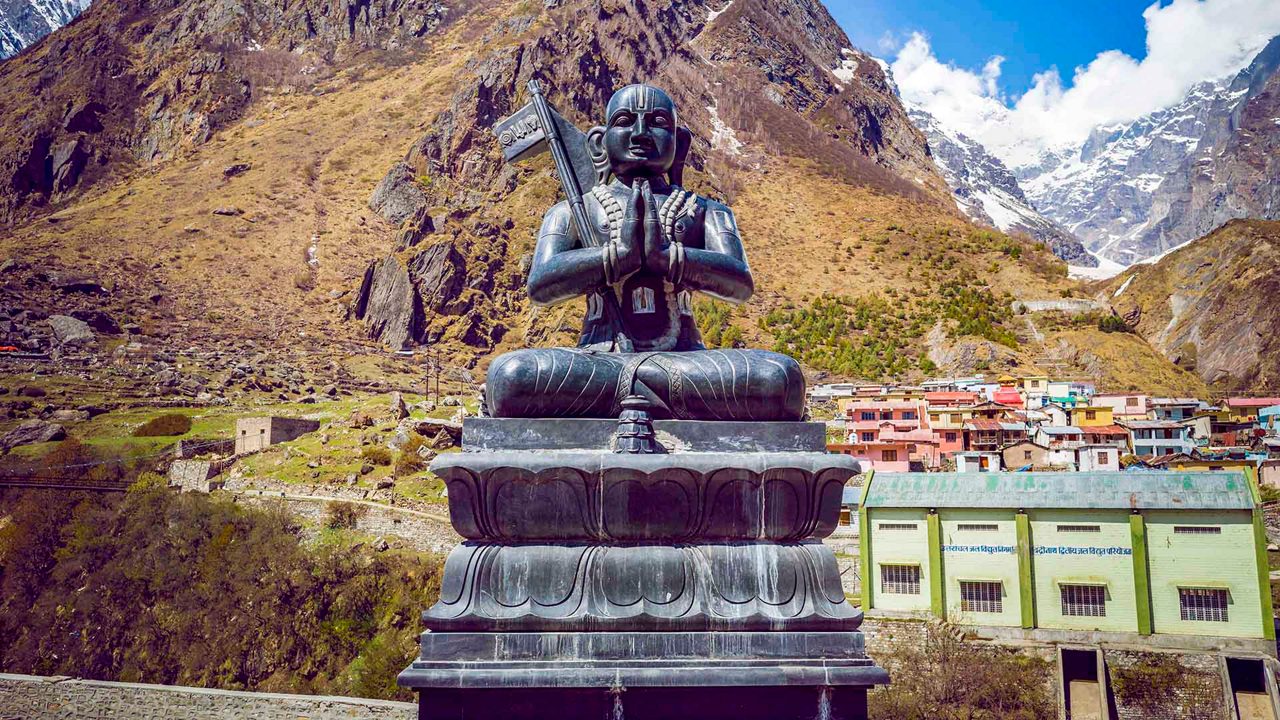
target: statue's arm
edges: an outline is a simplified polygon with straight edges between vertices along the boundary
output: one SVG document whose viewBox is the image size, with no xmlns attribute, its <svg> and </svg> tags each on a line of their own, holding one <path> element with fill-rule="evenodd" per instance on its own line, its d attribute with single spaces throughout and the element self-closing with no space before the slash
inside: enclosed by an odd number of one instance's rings
<svg viewBox="0 0 1280 720">
<path fill-rule="evenodd" d="M 545 215 L 538 237 L 527 283 L 528 294 L 535 304 L 550 305 L 581 296 L 605 283 L 604 268 L 604 250 L 600 247 L 581 247 L 572 220 L 572 214 L 567 204 L 562 202 L 552 207 Z"/>
<path fill-rule="evenodd" d="M 753 294 L 754 284 L 732 211 L 723 204 L 708 199 L 704 223 L 704 249 L 684 248 L 684 267 L 681 274 L 683 284 L 695 290 L 732 303 L 743 303 Z"/>
</svg>

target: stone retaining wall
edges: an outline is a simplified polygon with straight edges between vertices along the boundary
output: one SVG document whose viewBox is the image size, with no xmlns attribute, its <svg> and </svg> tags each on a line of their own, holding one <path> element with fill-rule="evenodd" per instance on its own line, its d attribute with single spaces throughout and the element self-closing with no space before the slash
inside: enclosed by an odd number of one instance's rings
<svg viewBox="0 0 1280 720">
<path fill-rule="evenodd" d="M 429 552 L 447 553 L 462 540 L 448 524 L 371 504 L 359 504 L 355 530 L 369 535 L 380 536 L 389 541 L 397 538 L 413 549 Z M 316 527 L 323 527 L 328 520 L 329 513 L 328 506 L 330 501 L 318 499 L 281 498 L 270 496 L 237 495 L 237 502 L 261 506 L 285 502 L 290 512 L 305 519 L 308 523 Z"/>
<path fill-rule="evenodd" d="M 167 720 L 178 718 L 185 720 L 412 720 L 418 716 L 416 704 L 354 698 L 242 692 L 186 687 L 137 684 L 22 675 L 0 674 L 0 720 Z"/>
</svg>

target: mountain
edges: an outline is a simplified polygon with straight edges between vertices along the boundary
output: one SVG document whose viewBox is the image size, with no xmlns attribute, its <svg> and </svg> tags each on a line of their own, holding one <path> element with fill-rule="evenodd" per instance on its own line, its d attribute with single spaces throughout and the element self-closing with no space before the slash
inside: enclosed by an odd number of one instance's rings
<svg viewBox="0 0 1280 720">
<path fill-rule="evenodd" d="M 1277 36 L 1243 71 L 1197 84 L 1179 102 L 1130 122 L 1096 128 L 1080 147 L 1061 148 L 1044 154 L 1035 163 L 1015 168 L 1015 173 L 1034 205 L 1084 241 L 1089 250 L 1125 266 L 1195 239 L 1233 217 L 1280 217 L 1280 207 L 1274 201 L 1276 172 L 1266 148 L 1280 140 L 1280 125 L 1274 122 L 1280 78 L 1280 40 Z"/>
<path fill-rule="evenodd" d="M 71 21 L 89 6 L 89 0 L 0 0 L 0 61 L 16 54 L 25 47 Z"/>
<path fill-rule="evenodd" d="M 1259 220 L 1232 220 L 1210 234 L 1168 254 L 1153 264 L 1137 265 L 1105 284 L 1099 299 L 1111 303 L 1149 343 L 1167 357 L 1222 390 L 1258 390 L 1280 388 L 1280 308 L 1274 300 L 1280 293 L 1280 278 L 1274 270 L 1280 263 L 1280 222 Z"/>
<path fill-rule="evenodd" d="M 954 196 L 958 207 L 974 221 L 1011 233 L 1021 233 L 1050 246 L 1057 256 L 1076 266 L 1097 267 L 1097 259 L 1088 253 L 1078 239 L 1038 211 L 1027 198 L 1016 177 L 1002 161 L 989 152 L 977 141 L 957 131 L 946 128 L 932 115 L 921 109 L 913 107 L 908 110 L 912 120 L 928 139 L 932 155 Z"/>
<path fill-rule="evenodd" d="M 560 192 L 546 155 L 519 165 L 504 165 L 490 127 L 527 100 L 526 81 L 536 77 L 562 115 L 584 128 L 596 123 L 613 88 L 642 79 L 670 89 L 695 137 L 684 184 L 733 205 L 752 262 L 757 292 L 751 303 L 736 309 L 700 299 L 695 312 L 712 344 L 744 343 L 794 352 L 813 376 L 918 378 L 933 372 L 1030 370 L 1048 356 L 1062 372 L 1100 378 L 1159 377 L 1165 392 L 1191 391 L 1197 382 L 1131 335 L 1104 335 L 1091 323 L 1040 329 L 1010 311 L 1013 300 L 1063 297 L 1078 290 L 1061 261 L 1039 243 L 974 226 L 960 215 L 928 149 L 876 60 L 856 50 L 817 0 L 694 0 L 658 5 L 606 0 L 428 2 L 388 0 L 349 7 L 308 0 L 281 6 L 264 0 L 99 0 L 78 19 L 0 66 L 0 341 L 32 349 L 55 348 L 49 315 L 105 313 L 147 348 L 214 348 L 219 357 L 286 355 L 304 365 L 380 374 L 387 366 L 361 358 L 403 347 L 432 347 L 456 367 L 482 369 L 494 354 L 519 346 L 573 343 L 583 303 L 531 308 L 523 287 L 536 228 Z"/>
</svg>

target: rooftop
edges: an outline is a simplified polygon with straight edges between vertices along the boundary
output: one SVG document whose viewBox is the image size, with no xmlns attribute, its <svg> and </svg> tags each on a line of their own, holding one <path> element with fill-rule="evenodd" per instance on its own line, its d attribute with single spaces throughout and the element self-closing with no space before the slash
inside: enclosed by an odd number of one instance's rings
<svg viewBox="0 0 1280 720">
<path fill-rule="evenodd" d="M 1254 505 L 1249 484 L 1244 475 L 1236 471 L 1139 473 L 1119 471 L 1091 472 L 990 472 L 968 473 L 877 473 L 871 478 L 865 502 L 866 507 L 937 508 L 1015 508 L 1174 509 L 1250 510 Z"/>
<path fill-rule="evenodd" d="M 1274 405 L 1280 405 L 1280 397 L 1260 397 L 1256 398 L 1244 397 L 1228 398 L 1225 402 L 1228 407 L 1264 407 Z"/>
<path fill-rule="evenodd" d="M 1100 435 L 1123 436 L 1127 436 L 1128 432 L 1122 427 L 1118 425 L 1112 424 L 1111 425 L 1095 426 L 1082 428 L 1083 433 L 1087 435 Z"/>
<path fill-rule="evenodd" d="M 1187 427 L 1183 423 L 1176 421 L 1150 420 L 1130 420 L 1122 422 L 1122 426 L 1131 429 L 1177 429 Z"/>
<path fill-rule="evenodd" d="M 1040 430 L 1049 435 L 1080 435 L 1086 431 L 1080 427 L 1070 426 L 1057 426 L 1041 425 Z"/>
</svg>

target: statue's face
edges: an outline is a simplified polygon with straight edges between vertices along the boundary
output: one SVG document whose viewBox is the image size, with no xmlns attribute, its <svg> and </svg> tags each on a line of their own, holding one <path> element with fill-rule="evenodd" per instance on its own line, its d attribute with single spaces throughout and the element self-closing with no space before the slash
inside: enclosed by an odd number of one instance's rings
<svg viewBox="0 0 1280 720">
<path fill-rule="evenodd" d="M 631 85 L 616 92 L 610 100 L 607 109 L 607 125 L 603 141 L 613 173 L 623 178 L 659 176 L 671 169 L 677 149 L 676 118 L 674 103 L 666 93 L 654 87 L 643 85 Z"/>
</svg>

